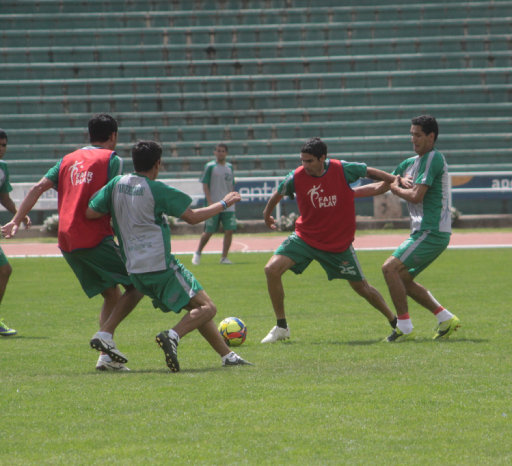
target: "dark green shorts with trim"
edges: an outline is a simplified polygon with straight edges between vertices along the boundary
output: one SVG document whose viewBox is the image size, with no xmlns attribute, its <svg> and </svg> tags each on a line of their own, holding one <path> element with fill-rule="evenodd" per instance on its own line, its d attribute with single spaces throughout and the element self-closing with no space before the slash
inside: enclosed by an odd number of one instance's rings
<svg viewBox="0 0 512 466">
<path fill-rule="evenodd" d="M 408 272 L 413 276 L 417 275 L 433 262 L 448 246 L 451 234 L 442 232 L 433 232 L 428 230 L 426 231 L 419 231 L 415 232 L 396 249 L 392 255 L 398 259 L 408 268 Z"/>
<path fill-rule="evenodd" d="M 224 231 L 235 231 L 237 228 L 237 221 L 236 217 L 235 212 L 227 211 L 229 212 L 222 212 L 210 218 L 205 221 L 204 231 L 208 233 L 215 233 L 218 229 L 220 223 L 222 223 Z"/>
<path fill-rule="evenodd" d="M 178 313 L 182 310 L 199 291 L 203 288 L 190 271 L 184 267 L 179 260 L 172 256 L 172 260 L 167 270 L 138 274 L 131 274 L 131 278 L 136 288 L 145 295 L 152 298 L 154 308 L 159 308 L 164 312 L 172 311 Z"/>
<path fill-rule="evenodd" d="M 78 279 L 86 295 L 90 298 L 99 294 L 105 290 L 120 284 L 127 286 L 132 284 L 125 266 L 120 254 L 119 248 L 111 237 L 105 239 L 97 246 L 93 248 L 81 249 L 70 252 L 62 252 L 63 256 L 70 266 Z"/>
<path fill-rule="evenodd" d="M 297 274 L 301 274 L 309 265 L 314 260 L 318 261 L 327 274 L 329 280 L 336 279 L 345 279 L 351 281 L 360 281 L 365 279 L 354 249 L 352 245 L 345 251 L 338 253 L 324 251 L 311 247 L 293 232 L 278 248 L 274 254 L 288 257 L 296 263 L 290 269 Z"/>
</svg>

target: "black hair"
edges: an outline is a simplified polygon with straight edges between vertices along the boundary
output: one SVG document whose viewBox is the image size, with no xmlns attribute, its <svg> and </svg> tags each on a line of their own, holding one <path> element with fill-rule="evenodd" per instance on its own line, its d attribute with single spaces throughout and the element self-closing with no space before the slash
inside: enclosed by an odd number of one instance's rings
<svg viewBox="0 0 512 466">
<path fill-rule="evenodd" d="M 227 144 L 223 143 L 219 143 L 216 145 L 216 149 L 217 148 L 221 147 L 225 149 L 226 152 L 230 152 L 228 151 L 228 147 Z"/>
<path fill-rule="evenodd" d="M 154 141 L 140 140 L 132 147 L 132 157 L 134 168 L 136 172 L 146 172 L 152 169 L 156 162 L 161 159 L 162 152 L 162 148 L 160 144 Z"/>
<path fill-rule="evenodd" d="M 327 146 L 321 139 L 317 137 L 313 137 L 305 142 L 301 149 L 301 153 L 305 153 L 310 154 L 314 156 L 319 159 L 324 155 L 328 156 L 327 155 Z"/>
<path fill-rule="evenodd" d="M 96 142 L 104 142 L 108 140 L 112 134 L 118 132 L 118 126 L 117 122 L 111 115 L 104 113 L 100 113 L 95 115 L 90 119 L 88 123 L 89 137 L 91 143 Z"/>
<path fill-rule="evenodd" d="M 411 119 L 412 125 L 416 125 L 421 127 L 422 131 L 427 135 L 433 132 L 435 136 L 434 141 L 436 141 L 439 133 L 438 126 L 436 119 L 432 116 L 428 115 L 422 115 Z"/>
<path fill-rule="evenodd" d="M 0 139 L 4 139 L 8 140 L 7 134 L 4 130 L 0 128 Z"/>
</svg>

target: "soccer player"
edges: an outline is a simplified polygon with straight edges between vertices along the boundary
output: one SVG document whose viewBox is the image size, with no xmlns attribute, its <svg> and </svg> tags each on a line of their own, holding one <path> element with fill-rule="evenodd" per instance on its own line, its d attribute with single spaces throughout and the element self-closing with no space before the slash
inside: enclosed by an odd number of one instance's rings
<svg viewBox="0 0 512 466">
<path fill-rule="evenodd" d="M 395 181 L 389 185 L 381 182 L 355 188 L 356 197 L 380 194 L 390 189 L 394 194 L 407 201 L 411 220 L 411 236 L 402 243 L 384 263 L 382 269 L 390 294 L 398 315 L 397 326 L 385 341 L 390 342 L 398 342 L 414 338 L 413 326 L 409 313 L 407 300 L 408 296 L 435 315 L 439 324 L 432 339 L 446 339 L 460 327 L 460 320 L 441 305 L 427 289 L 415 281 L 416 276 L 434 261 L 448 246 L 451 234 L 451 213 L 449 207 L 449 182 L 448 168 L 444 155 L 435 148 L 439 130 L 436 119 L 428 115 L 423 115 L 412 119 L 410 133 L 414 151 L 418 155 L 405 159 L 392 173 L 398 175 Z"/>
<path fill-rule="evenodd" d="M 12 189 L 9 180 L 9 171 L 6 163 L 2 160 L 7 150 L 8 138 L 6 132 L 2 129 L 0 129 L 0 202 L 5 209 L 14 215 L 17 211 L 14 203 L 9 194 Z M 12 272 L 12 268 L 9 263 L 2 249 L 0 247 L 0 304 L 3 298 L 10 276 Z M 11 328 L 2 320 L 0 320 L 0 336 L 12 336 L 17 334 L 16 330 Z M 31 225 L 31 220 L 27 215 L 21 220 L 27 227 Z"/>
<path fill-rule="evenodd" d="M 116 120 L 108 114 L 96 114 L 88 122 L 89 137 L 91 144 L 66 155 L 50 169 L 42 179 L 31 188 L 12 220 L 1 228 L 5 237 L 14 237 L 21 222 L 43 193 L 51 188 L 57 189 L 59 221 L 58 230 L 58 243 L 63 255 L 78 279 L 84 291 L 89 298 L 101 294 L 104 298 L 99 318 L 100 329 L 111 336 L 96 342 L 102 351 L 96 366 L 97 370 L 109 370 L 122 371 L 129 370 L 124 364 L 127 360 L 117 349 L 112 338 L 113 331 L 120 321 L 133 309 L 143 296 L 133 287 L 114 240 L 109 217 L 96 221 L 89 220 L 84 216 L 90 197 L 116 175 L 121 172 L 122 162 L 115 152 L 118 134 L 118 126 Z M 124 285 L 126 292 L 121 294 L 118 284 Z"/>
<path fill-rule="evenodd" d="M 226 144 L 221 143 L 216 146 L 214 153 L 216 160 L 209 162 L 205 165 L 203 173 L 200 179 L 208 206 L 219 201 L 228 193 L 234 191 L 234 174 L 232 164 L 227 161 L 228 148 Z M 222 223 L 224 231 L 223 247 L 220 262 L 222 264 L 233 264 L 227 257 L 231 246 L 233 234 L 237 227 L 237 223 L 234 204 L 224 211 L 208 219 L 205 223 L 204 231 L 201 236 L 197 250 L 194 254 L 192 260 L 192 264 L 199 265 L 202 251 L 214 233 L 218 230 L 220 223 Z"/>
<path fill-rule="evenodd" d="M 180 339 L 196 328 L 222 359 L 222 366 L 249 364 L 226 345 L 213 320 L 216 313 L 216 306 L 195 278 L 170 251 L 170 228 L 165 215 L 178 217 L 190 224 L 196 224 L 224 211 L 241 199 L 239 193 L 229 192 L 219 201 L 203 208 L 193 209 L 189 207 L 192 200 L 188 195 L 159 181 L 155 181 L 160 170 L 162 149 L 155 141 L 140 141 L 131 149 L 135 173 L 116 177 L 103 188 L 91 199 L 86 214 L 89 219 L 100 218 L 109 212 L 112 216 L 115 230 L 120 242 L 122 254 L 134 285 L 153 300 L 153 305 L 165 312 L 172 311 L 178 314 L 183 308 L 189 312 L 172 328 L 161 332 L 155 338 L 164 352 L 167 365 L 173 373 L 180 370 L 177 349 Z"/>
<path fill-rule="evenodd" d="M 318 261 L 327 273 L 328 279 L 345 279 L 355 291 L 386 317 L 393 328 L 396 324 L 396 318 L 378 291 L 366 281 L 352 244 L 354 238 L 356 225 L 354 199 L 354 194 L 349 184 L 363 177 L 392 182 L 396 177 L 375 168 L 368 167 L 363 163 L 350 163 L 327 158 L 327 146 L 320 138 L 312 138 L 303 145 L 300 156 L 301 166 L 289 173 L 269 200 L 263 212 L 265 223 L 272 229 L 276 229 L 275 219 L 271 214 L 276 206 L 285 196 L 296 197 L 300 215 L 296 222 L 295 231 L 278 248 L 265 267 L 268 290 L 276 317 L 277 323 L 260 343 L 270 343 L 290 338 L 290 331 L 286 319 L 284 305 L 284 291 L 281 277 L 289 268 L 296 274 L 302 273 L 314 259 Z"/>
</svg>

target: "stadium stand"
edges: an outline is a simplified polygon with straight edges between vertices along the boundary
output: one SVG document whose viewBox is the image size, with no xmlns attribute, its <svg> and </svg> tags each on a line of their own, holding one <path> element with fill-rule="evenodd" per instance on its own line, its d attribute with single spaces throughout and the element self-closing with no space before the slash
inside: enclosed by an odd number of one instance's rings
<svg viewBox="0 0 512 466">
<path fill-rule="evenodd" d="M 297 165 L 299 145 L 310 136 L 320 136 L 328 142 L 330 154 L 389 170 L 410 153 L 408 131 L 411 117 L 430 112 L 441 121 L 439 144 L 454 170 L 481 170 L 483 166 L 512 170 L 510 137 L 512 101 L 512 0 L 482 1 L 428 1 L 424 3 L 397 0 L 387 3 L 370 0 L 209 0 L 37 0 L 3 0 L 0 15 L 0 58 L 3 66 L 0 78 L 0 126 L 9 132 L 8 158 L 12 181 L 34 181 L 61 156 L 87 141 L 86 123 L 93 112 L 110 111 L 120 122 L 119 153 L 130 168 L 129 148 L 139 138 L 158 139 L 164 146 L 165 177 L 196 178 L 219 140 L 228 143 L 238 176 L 282 175 Z"/>
</svg>

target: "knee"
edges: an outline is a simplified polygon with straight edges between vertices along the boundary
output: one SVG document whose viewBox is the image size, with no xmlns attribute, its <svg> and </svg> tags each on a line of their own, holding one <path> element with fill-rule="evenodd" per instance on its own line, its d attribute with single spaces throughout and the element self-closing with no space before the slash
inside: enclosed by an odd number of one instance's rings
<svg viewBox="0 0 512 466">
<path fill-rule="evenodd" d="M 384 276 L 389 276 L 394 274 L 398 272 L 398 268 L 396 263 L 392 260 L 389 259 L 383 264 L 381 269 Z"/>
<path fill-rule="evenodd" d="M 265 274 L 268 280 L 269 279 L 278 278 L 280 275 L 278 267 L 272 262 L 270 262 L 265 265 L 264 270 Z"/>
<path fill-rule="evenodd" d="M 202 310 L 207 317 L 211 320 L 215 317 L 217 313 L 217 309 L 215 305 L 212 301 L 210 301 L 204 305 L 202 309 Z"/>
</svg>

